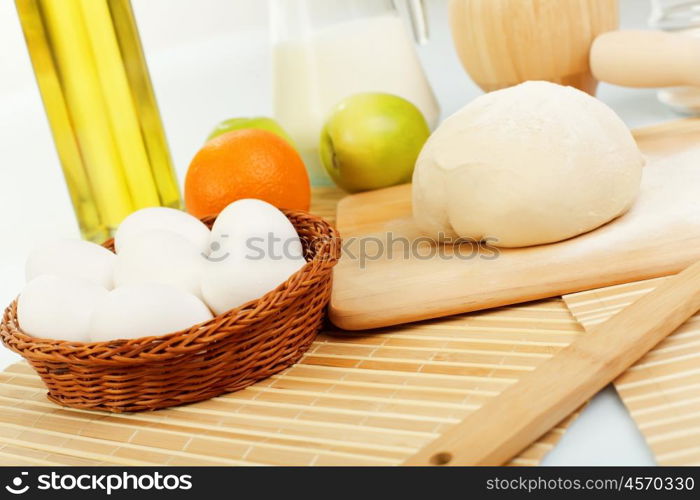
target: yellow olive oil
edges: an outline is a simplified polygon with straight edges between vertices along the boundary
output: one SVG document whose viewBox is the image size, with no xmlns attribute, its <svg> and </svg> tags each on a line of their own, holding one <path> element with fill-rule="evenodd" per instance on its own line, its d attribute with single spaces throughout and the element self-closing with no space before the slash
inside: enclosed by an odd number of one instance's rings
<svg viewBox="0 0 700 500">
<path fill-rule="evenodd" d="M 111 236 L 121 221 L 133 211 L 150 206 L 181 208 L 181 199 L 131 6 L 129 0 L 15 0 L 34 69 L 81 232 L 84 238 L 99 242 Z"/>
</svg>

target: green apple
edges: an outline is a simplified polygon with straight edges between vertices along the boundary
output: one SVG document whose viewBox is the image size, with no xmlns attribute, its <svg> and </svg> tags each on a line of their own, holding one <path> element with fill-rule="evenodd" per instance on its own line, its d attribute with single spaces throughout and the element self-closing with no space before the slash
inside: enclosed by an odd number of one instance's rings
<svg viewBox="0 0 700 500">
<path fill-rule="evenodd" d="M 219 122 L 207 138 L 207 141 L 230 131 L 244 129 L 256 129 L 265 130 L 275 134 L 283 138 L 291 145 L 296 148 L 295 144 L 283 128 L 273 119 L 266 117 L 257 117 L 247 118 L 244 117 L 240 118 L 233 118 Z"/>
<path fill-rule="evenodd" d="M 380 93 L 362 93 L 346 98 L 334 108 L 321 133 L 320 152 L 323 165 L 336 184 L 347 191 L 354 192 L 376 189 L 410 182 L 417 157 L 430 134 L 429 127 L 424 117 L 414 104 L 398 96 Z"/>
</svg>

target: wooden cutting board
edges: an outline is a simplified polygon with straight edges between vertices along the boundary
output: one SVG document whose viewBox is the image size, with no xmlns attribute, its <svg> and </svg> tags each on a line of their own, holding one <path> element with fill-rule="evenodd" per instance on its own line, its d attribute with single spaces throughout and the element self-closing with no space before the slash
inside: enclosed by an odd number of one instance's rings
<svg viewBox="0 0 700 500">
<path fill-rule="evenodd" d="M 700 119 L 687 119 L 638 130 L 633 134 L 649 160 L 644 172 L 641 193 L 634 207 L 628 214 L 590 233 L 560 243 L 520 249 L 502 249 L 496 259 L 490 249 L 470 259 L 472 248 L 446 246 L 424 241 L 411 217 L 411 185 L 405 185 L 346 197 L 338 205 L 337 224 L 345 243 L 343 256 L 335 271 L 330 317 L 337 326 L 350 330 L 369 329 L 484 309 L 672 274 L 700 259 Z M 413 250 L 404 252 L 412 244 Z"/>
</svg>

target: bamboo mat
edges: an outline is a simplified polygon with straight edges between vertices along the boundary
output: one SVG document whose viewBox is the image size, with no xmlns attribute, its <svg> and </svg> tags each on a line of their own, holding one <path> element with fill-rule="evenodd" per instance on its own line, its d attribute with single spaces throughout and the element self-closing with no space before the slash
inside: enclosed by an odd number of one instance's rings
<svg viewBox="0 0 700 500">
<path fill-rule="evenodd" d="M 333 331 L 323 332 L 300 363 L 281 374 L 242 391 L 197 404 L 150 413 L 113 415 L 60 408 L 45 399 L 45 388 L 27 364 L 15 364 L 0 374 L 0 464 L 33 465 L 221 465 L 266 464 L 305 465 L 396 465 L 491 398 L 583 333 L 582 329 L 570 315 L 560 299 L 462 316 L 371 333 L 349 333 Z M 562 424 L 521 455 L 513 464 L 536 465 L 565 432 Z"/>
<path fill-rule="evenodd" d="M 654 453 L 659 465 L 700 465 L 700 313 L 694 316 L 614 382 L 616 388 Z M 569 295 L 563 297 L 574 316 L 587 328 L 604 321 L 659 285 L 665 278 L 650 280 Z"/>
<path fill-rule="evenodd" d="M 244 390 L 201 403 L 149 413 L 114 415 L 61 408 L 46 400 L 44 386 L 26 363 L 15 364 L 0 374 L 0 465 L 397 465 L 493 397 L 585 332 L 560 298 L 531 304 L 457 316 L 373 332 L 342 332 L 331 329 L 324 331 L 299 363 L 284 372 Z M 561 438 L 573 415 L 516 458 L 511 465 L 537 465 Z M 317 190 L 312 211 L 332 219 L 339 192 L 333 189 Z"/>
</svg>

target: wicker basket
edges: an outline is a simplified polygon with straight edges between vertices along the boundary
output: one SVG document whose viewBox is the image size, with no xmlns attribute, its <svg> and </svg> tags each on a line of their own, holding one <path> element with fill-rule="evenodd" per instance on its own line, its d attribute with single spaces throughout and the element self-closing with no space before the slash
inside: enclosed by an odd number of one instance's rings
<svg viewBox="0 0 700 500">
<path fill-rule="evenodd" d="M 322 324 L 331 289 L 332 269 L 340 255 L 340 239 L 335 230 L 323 220 L 303 212 L 284 211 L 296 228 L 304 247 L 307 264 L 284 283 L 262 297 L 187 330 L 163 336 L 89 344 L 31 338 L 20 331 L 17 319 L 17 300 L 13 301 L 5 311 L 0 329 L 0 337 L 5 346 L 26 358 L 47 385 L 49 399 L 61 405 L 75 408 L 113 412 L 132 412 L 164 408 L 203 400 L 241 389 L 270 376 L 297 362 L 313 341 Z M 214 219 L 210 217 L 202 220 L 210 226 Z M 104 245 L 113 250 L 111 240 Z"/>
</svg>

